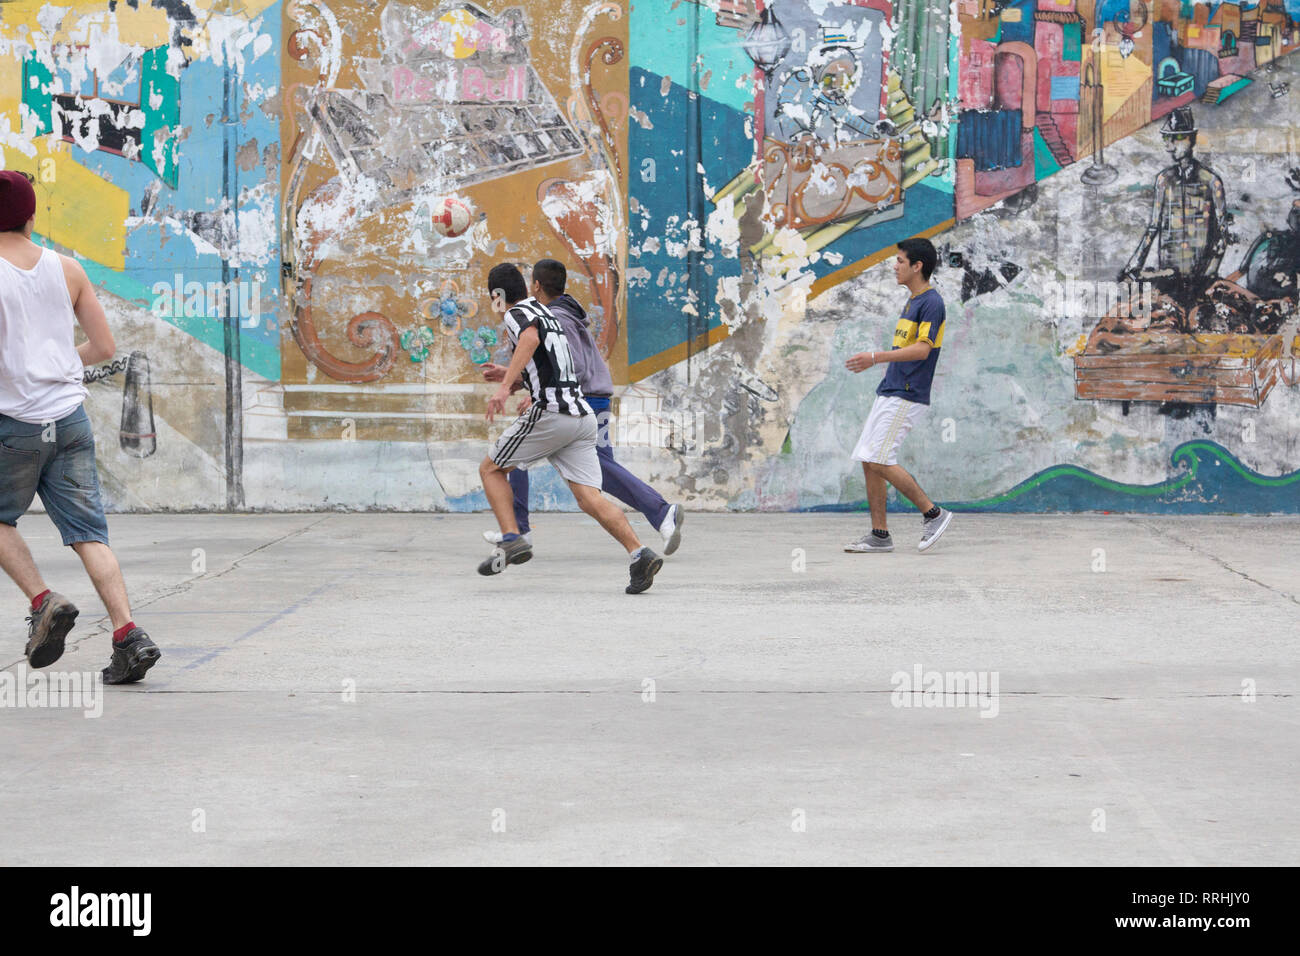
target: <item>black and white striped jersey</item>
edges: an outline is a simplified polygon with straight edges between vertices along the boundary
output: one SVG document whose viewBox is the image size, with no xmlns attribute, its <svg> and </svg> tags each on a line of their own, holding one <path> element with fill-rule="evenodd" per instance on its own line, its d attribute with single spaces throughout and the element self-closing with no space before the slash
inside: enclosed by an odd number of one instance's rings
<svg viewBox="0 0 1300 956">
<path fill-rule="evenodd" d="M 575 416 L 594 414 L 583 396 L 561 323 L 545 306 L 530 296 L 509 308 L 505 316 L 505 325 L 513 350 L 521 333 L 529 327 L 536 328 L 540 343 L 522 372 L 524 385 L 530 392 L 533 402 L 551 412 Z"/>
</svg>

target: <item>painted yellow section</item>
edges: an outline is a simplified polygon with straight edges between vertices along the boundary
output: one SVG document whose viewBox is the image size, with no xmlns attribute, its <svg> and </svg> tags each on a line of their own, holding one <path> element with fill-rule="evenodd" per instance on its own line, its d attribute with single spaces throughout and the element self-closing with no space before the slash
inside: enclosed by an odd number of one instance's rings
<svg viewBox="0 0 1300 956">
<path fill-rule="evenodd" d="M 1108 46 L 1102 55 L 1103 107 L 1103 119 L 1108 120 L 1126 104 L 1152 76 L 1150 65 L 1143 62 L 1137 55 L 1131 55 L 1127 58 Z"/>
<path fill-rule="evenodd" d="M 11 135 L 21 132 L 20 108 L 21 98 L 22 63 L 21 56 L 2 56 L 0 60 L 0 130 L 7 126 Z M 0 37 L 9 38 L 13 35 L 7 28 L 7 22 L 0 19 Z M 13 161 L 5 163 L 5 168 L 17 168 Z M 7 157 L 11 150 L 5 149 Z"/>
<path fill-rule="evenodd" d="M 13 150 L 5 149 L 5 166 L 27 172 L 35 176 L 38 205 L 34 231 L 92 261 L 117 270 L 125 269 L 126 236 L 125 221 L 130 211 L 129 193 L 91 172 L 72 158 L 67 144 L 59 142 L 48 150 L 43 141 L 38 144 L 36 157 L 29 159 Z M 47 159 L 52 160 L 52 180 L 47 182 L 51 172 Z"/>
<path fill-rule="evenodd" d="M 130 213 L 130 198 L 126 190 L 106 181 L 73 159 L 67 147 L 51 153 L 55 161 L 56 187 L 49 193 L 47 210 L 44 217 L 38 212 L 37 229 L 54 241 L 70 248 L 86 258 L 117 270 L 125 269 L 126 235 L 125 221 Z"/>
<path fill-rule="evenodd" d="M 107 29 L 109 22 L 116 23 L 119 40 L 124 43 L 151 47 L 167 43 L 169 39 L 168 21 L 164 9 L 141 4 L 137 10 L 121 3 L 116 12 L 110 14 L 103 0 L 72 0 L 59 6 L 66 11 L 57 31 L 46 38 L 53 42 L 87 42 L 93 29 L 101 34 L 111 32 Z M 0 34 L 12 39 L 24 39 L 26 32 L 19 28 L 24 26 L 34 33 L 44 36 L 45 32 L 37 18 L 38 12 L 49 4 L 25 0 L 5 4 L 4 20 Z"/>
</svg>

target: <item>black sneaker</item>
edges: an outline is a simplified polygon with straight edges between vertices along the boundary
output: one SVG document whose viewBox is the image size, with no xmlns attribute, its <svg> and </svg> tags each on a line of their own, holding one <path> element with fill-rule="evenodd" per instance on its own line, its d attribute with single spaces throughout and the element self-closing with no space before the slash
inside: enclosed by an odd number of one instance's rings
<svg viewBox="0 0 1300 956">
<path fill-rule="evenodd" d="M 648 547 L 643 547 L 639 557 L 630 564 L 630 582 L 626 588 L 624 593 L 633 594 L 644 592 L 650 588 L 656 575 L 663 565 L 663 559 Z"/>
<path fill-rule="evenodd" d="M 499 574 L 510 564 L 523 564 L 533 557 L 531 543 L 522 535 L 513 540 L 501 542 L 487 559 L 480 563 L 478 567 L 478 573 L 487 576 Z"/>
<path fill-rule="evenodd" d="M 26 619 L 29 623 L 29 638 L 25 650 L 30 667 L 41 668 L 56 662 L 63 654 L 66 635 L 72 628 L 79 611 L 67 598 L 51 591 L 45 598 L 40 608 Z"/>
<path fill-rule="evenodd" d="M 133 683 L 142 679 L 150 668 L 157 662 L 161 655 L 160 650 L 141 628 L 135 626 L 121 642 L 114 642 L 110 665 L 102 670 L 103 679 L 106 684 L 118 684 Z"/>
</svg>

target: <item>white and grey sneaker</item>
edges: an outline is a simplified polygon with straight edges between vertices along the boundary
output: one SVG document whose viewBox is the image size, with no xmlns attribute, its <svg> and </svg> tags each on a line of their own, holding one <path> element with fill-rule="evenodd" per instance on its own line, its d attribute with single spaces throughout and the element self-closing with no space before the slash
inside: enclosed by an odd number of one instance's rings
<svg viewBox="0 0 1300 956">
<path fill-rule="evenodd" d="M 503 533 L 499 531 L 484 531 L 483 536 L 484 540 L 490 544 L 497 545 L 501 544 L 503 537 Z M 523 539 L 531 546 L 532 542 L 531 531 L 522 535 Z"/>
<path fill-rule="evenodd" d="M 917 546 L 919 551 L 923 552 L 935 544 L 951 522 L 953 513 L 941 507 L 940 514 L 933 519 L 924 521 L 922 536 Z"/>
<path fill-rule="evenodd" d="M 685 514 L 680 505 L 672 504 L 669 509 L 659 529 L 664 541 L 664 555 L 671 555 L 677 550 L 681 542 L 681 528 L 684 522 Z"/>
<path fill-rule="evenodd" d="M 893 552 L 894 546 L 891 535 L 883 538 L 877 536 L 872 533 L 868 533 L 857 540 L 845 546 L 844 551 L 851 553 L 880 553 Z"/>
</svg>

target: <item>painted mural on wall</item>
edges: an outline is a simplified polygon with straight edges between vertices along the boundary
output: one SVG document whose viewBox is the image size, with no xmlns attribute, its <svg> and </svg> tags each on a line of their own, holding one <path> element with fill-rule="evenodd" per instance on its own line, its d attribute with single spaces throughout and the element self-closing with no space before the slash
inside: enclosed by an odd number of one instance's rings
<svg viewBox="0 0 1300 956">
<path fill-rule="evenodd" d="M 657 0 L 602 2 L 355 0 L 72 0 L 66 8 L 16 0 L 0 5 L 0 142 L 4 164 L 38 180 L 38 240 L 79 257 L 100 287 L 121 348 L 117 362 L 87 372 L 109 498 L 114 508 L 477 508 L 477 465 L 485 441 L 483 365 L 503 341 L 481 283 L 491 262 L 562 259 L 620 385 L 621 457 L 694 508 L 856 509 L 866 496 L 849 456 L 875 383 L 841 370 L 843 354 L 886 344 L 899 296 L 884 264 L 900 239 L 922 234 L 938 244 L 949 326 L 929 419 L 908 442 L 936 493 L 952 504 L 990 510 L 1300 510 L 1297 278 L 1300 272 L 1299 0 L 1230 3 L 1148 0 Z M 533 485 L 541 507 L 572 507 L 566 491 L 542 469 Z"/>
<path fill-rule="evenodd" d="M 289 148 L 283 176 L 283 289 L 294 348 L 286 350 L 282 370 L 289 438 L 334 438 L 345 415 L 373 439 L 439 443 L 487 437 L 469 385 L 483 381 L 476 367 L 488 361 L 500 334 L 481 287 L 489 265 L 501 259 L 533 260 L 549 255 L 569 261 L 577 288 L 591 304 L 602 351 L 617 358 L 623 318 L 625 76 L 614 69 L 624 56 L 627 28 L 621 7 L 610 4 L 556 8 L 538 3 L 490 9 L 470 3 L 420 4 L 387 3 L 370 10 L 297 0 L 286 7 L 285 102 L 282 135 Z M 387 391 L 342 388 L 372 383 Z"/>
</svg>

